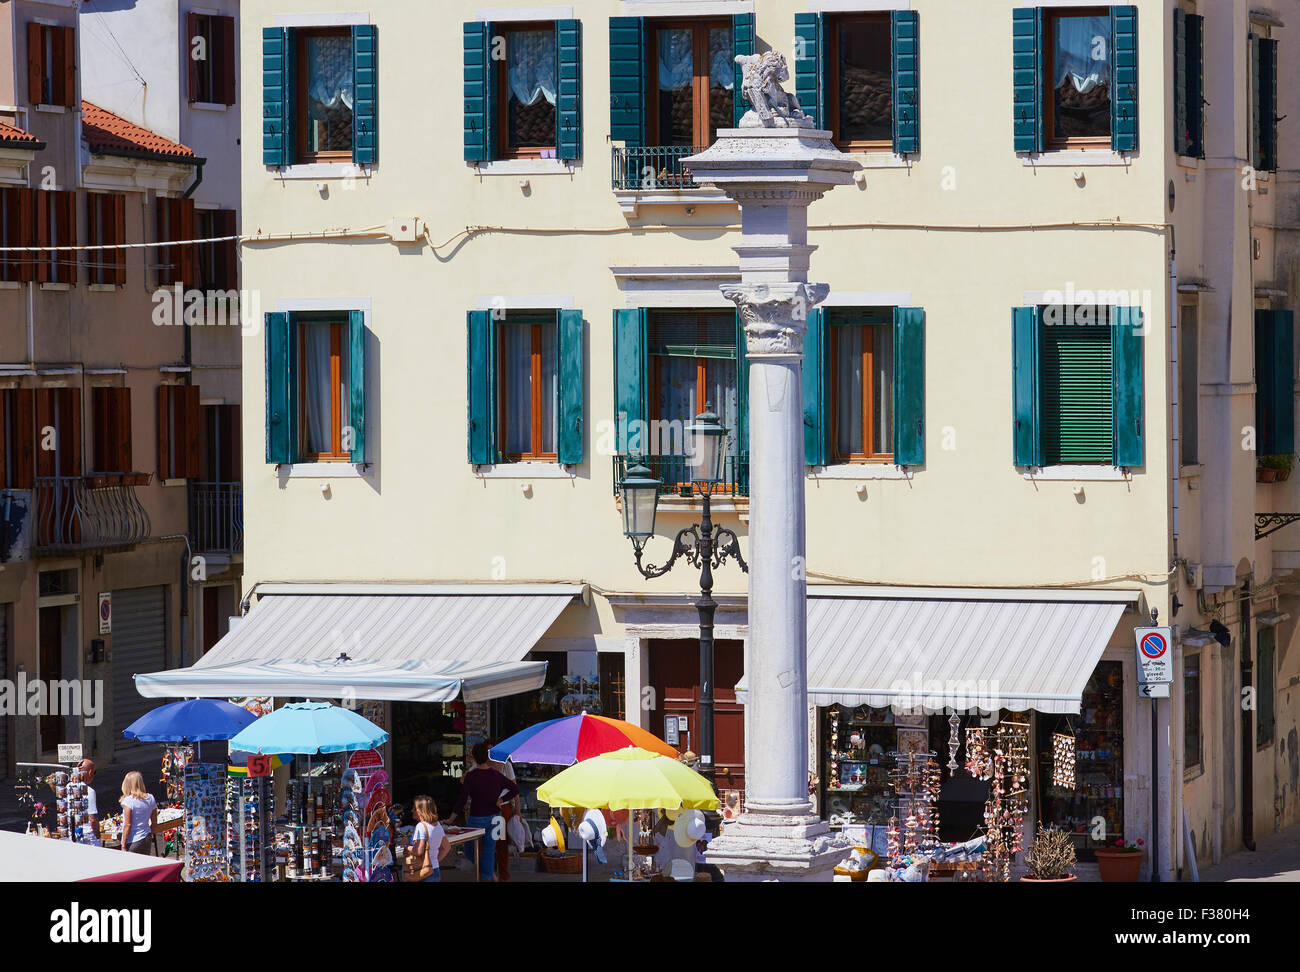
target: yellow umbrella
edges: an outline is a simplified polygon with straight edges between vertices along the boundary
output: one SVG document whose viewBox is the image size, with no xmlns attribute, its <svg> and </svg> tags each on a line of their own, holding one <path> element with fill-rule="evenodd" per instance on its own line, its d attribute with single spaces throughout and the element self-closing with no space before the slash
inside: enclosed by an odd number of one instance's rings
<svg viewBox="0 0 1300 972">
<path fill-rule="evenodd" d="M 665 809 L 716 810 L 720 802 L 706 779 L 679 761 L 634 746 L 605 753 L 575 764 L 558 774 L 538 789 L 537 796 L 552 807 L 604 808 L 614 810 Z M 628 834 L 630 879 L 632 858 L 632 827 L 629 819 Z"/>
</svg>

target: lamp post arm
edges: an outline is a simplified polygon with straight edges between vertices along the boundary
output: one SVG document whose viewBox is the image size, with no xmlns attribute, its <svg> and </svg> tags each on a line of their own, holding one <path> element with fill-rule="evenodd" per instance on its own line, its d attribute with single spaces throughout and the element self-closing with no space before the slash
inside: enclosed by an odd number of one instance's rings
<svg viewBox="0 0 1300 972">
<path fill-rule="evenodd" d="M 730 558 L 734 558 L 744 572 L 748 574 L 748 565 L 741 554 L 737 536 L 732 530 L 717 525 L 714 529 L 713 558 L 713 567 L 719 567 Z"/>
<path fill-rule="evenodd" d="M 635 547 L 635 559 L 638 570 L 646 579 L 653 579 L 664 576 L 672 569 L 678 559 L 684 555 L 689 558 L 693 553 L 695 549 L 694 543 L 690 543 L 686 538 L 696 536 L 694 526 L 679 531 L 674 542 L 674 548 L 670 558 L 662 567 L 642 563 L 643 548 L 639 546 Z"/>
</svg>

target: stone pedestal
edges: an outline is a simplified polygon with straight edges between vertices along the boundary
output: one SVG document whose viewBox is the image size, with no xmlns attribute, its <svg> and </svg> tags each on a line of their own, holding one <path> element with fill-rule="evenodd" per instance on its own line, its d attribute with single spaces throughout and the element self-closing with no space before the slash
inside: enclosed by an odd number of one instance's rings
<svg viewBox="0 0 1300 972">
<path fill-rule="evenodd" d="M 847 855 L 847 846 L 833 839 L 826 823 L 814 815 L 808 797 L 804 435 L 801 363 L 807 313 L 829 293 L 826 284 L 808 284 L 809 257 L 815 248 L 807 243 L 807 207 L 833 186 L 849 183 L 859 164 L 835 149 L 829 132 L 798 126 L 764 127 L 751 111 L 738 129 L 720 130 L 716 144 L 685 161 L 698 183 L 717 185 L 741 206 L 740 282 L 720 289 L 738 307 L 746 333 L 749 364 L 750 504 L 749 638 L 747 656 L 746 806 L 742 817 L 709 846 L 708 860 L 722 868 L 728 880 L 829 880 L 834 864 Z"/>
</svg>

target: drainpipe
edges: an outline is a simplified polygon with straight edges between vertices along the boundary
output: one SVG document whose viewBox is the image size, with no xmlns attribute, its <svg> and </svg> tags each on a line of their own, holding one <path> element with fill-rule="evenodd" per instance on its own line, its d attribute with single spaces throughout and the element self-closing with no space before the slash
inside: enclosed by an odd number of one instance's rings
<svg viewBox="0 0 1300 972">
<path fill-rule="evenodd" d="M 1172 541 L 1174 576 L 1177 580 L 1178 550 L 1180 531 L 1180 511 L 1179 507 L 1180 491 L 1181 443 L 1180 412 L 1180 379 L 1178 357 L 1179 349 L 1179 311 L 1177 281 L 1175 230 L 1171 223 L 1168 227 L 1169 237 L 1169 262 L 1171 341 L 1170 345 L 1171 379 L 1172 485 Z M 1171 621 L 1175 613 L 1171 610 Z"/>
<path fill-rule="evenodd" d="M 196 159 L 196 174 L 194 182 L 188 188 L 181 198 L 190 198 L 195 191 L 203 181 L 204 175 L 204 165 L 207 159 Z"/>
<path fill-rule="evenodd" d="M 184 654 L 188 653 L 191 646 L 187 638 L 188 619 L 190 611 L 190 602 L 193 592 L 189 584 L 189 571 L 192 557 L 187 536 L 186 547 L 186 558 L 182 568 L 183 573 L 181 631 L 183 651 L 182 665 L 185 663 Z M 183 342 L 183 364 L 188 370 L 186 374 L 186 382 L 193 386 L 192 339 L 190 327 L 185 321 L 181 308 L 177 308 L 180 318 Z M 205 159 L 197 159 L 195 178 L 181 198 L 190 198 L 203 180 Z M 193 486 L 187 482 L 186 489 L 186 513 L 187 535 L 193 532 L 194 524 L 190 521 L 192 506 Z"/>
<path fill-rule="evenodd" d="M 1254 733 L 1253 706 L 1242 706 L 1241 712 L 1242 800 L 1242 843 L 1248 850 L 1255 851 L 1256 846 L 1253 834 L 1253 779 Z M 1253 684 L 1253 663 L 1252 610 L 1250 596 L 1250 584 L 1248 580 L 1243 583 L 1241 654 L 1240 666 L 1242 694 Z"/>
</svg>

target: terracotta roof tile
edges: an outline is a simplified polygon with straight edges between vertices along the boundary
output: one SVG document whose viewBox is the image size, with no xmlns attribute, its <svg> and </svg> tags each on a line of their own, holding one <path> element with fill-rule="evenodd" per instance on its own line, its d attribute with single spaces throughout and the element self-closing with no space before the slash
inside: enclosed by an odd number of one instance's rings
<svg viewBox="0 0 1300 972">
<path fill-rule="evenodd" d="M 165 138 L 150 130 L 135 124 L 83 99 L 82 104 L 82 124 L 83 138 L 90 150 L 98 154 L 123 155 L 192 163 L 198 160 L 191 148 Z"/>
<path fill-rule="evenodd" d="M 20 147 L 31 147 L 35 149 L 43 147 L 43 143 L 35 136 L 18 128 L 0 122 L 0 143 L 16 145 Z"/>
</svg>

